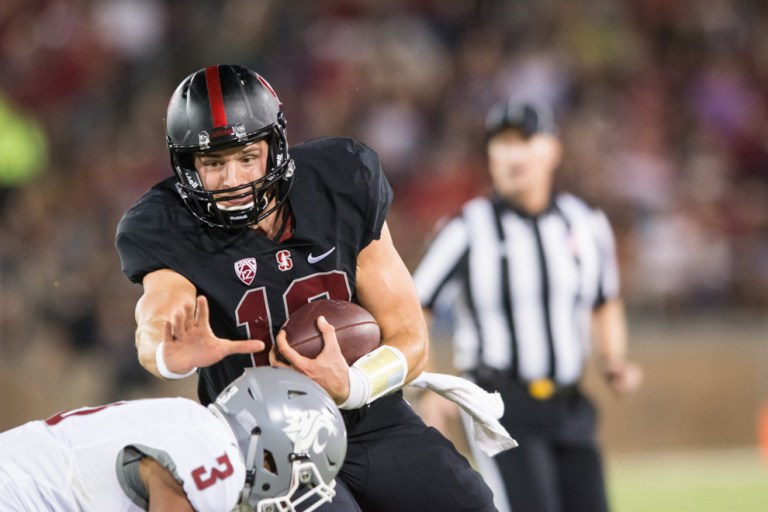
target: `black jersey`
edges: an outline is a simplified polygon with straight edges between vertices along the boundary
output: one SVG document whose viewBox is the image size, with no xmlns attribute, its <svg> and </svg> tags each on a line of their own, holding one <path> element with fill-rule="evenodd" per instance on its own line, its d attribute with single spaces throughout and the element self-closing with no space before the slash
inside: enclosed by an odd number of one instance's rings
<svg viewBox="0 0 768 512">
<path fill-rule="evenodd" d="M 170 178 L 156 185 L 125 213 L 118 226 L 116 240 L 123 271 L 132 282 L 141 283 L 146 273 L 165 268 L 172 269 L 190 280 L 209 301 L 211 326 L 217 336 L 230 339 L 261 339 L 267 344 L 267 349 L 259 354 L 230 356 L 210 367 L 201 369 L 198 393 L 202 403 L 209 404 L 225 386 L 240 375 L 244 367 L 268 364 L 268 351 L 278 331 L 290 313 L 310 300 L 324 298 L 355 301 L 356 258 L 359 252 L 380 235 L 392 198 L 392 190 L 381 168 L 377 154 L 369 147 L 352 139 L 322 138 L 293 146 L 290 153 L 297 166 L 288 201 L 294 229 L 291 237 L 281 242 L 272 241 L 262 233 L 249 228 L 230 230 L 208 227 L 192 215 L 175 189 L 176 178 Z"/>
</svg>

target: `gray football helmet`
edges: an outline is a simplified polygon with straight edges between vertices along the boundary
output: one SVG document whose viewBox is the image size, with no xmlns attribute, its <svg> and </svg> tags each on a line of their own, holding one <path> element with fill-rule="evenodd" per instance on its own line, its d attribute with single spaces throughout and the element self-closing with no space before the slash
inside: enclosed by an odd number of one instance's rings
<svg viewBox="0 0 768 512">
<path fill-rule="evenodd" d="M 245 460 L 246 480 L 240 503 L 240 511 L 277 512 L 312 511 L 331 500 L 335 494 L 335 478 L 345 458 L 347 446 L 346 430 L 340 411 L 329 395 L 317 384 L 306 376 L 292 369 L 267 367 L 247 368 L 242 375 L 221 392 L 213 404 L 209 405 L 215 414 L 225 419 L 234 432 Z"/>
</svg>

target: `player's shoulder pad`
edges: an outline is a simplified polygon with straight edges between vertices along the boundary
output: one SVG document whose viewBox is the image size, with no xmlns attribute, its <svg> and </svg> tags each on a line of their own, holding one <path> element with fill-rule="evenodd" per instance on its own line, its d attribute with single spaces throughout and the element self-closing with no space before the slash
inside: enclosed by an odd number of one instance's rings
<svg viewBox="0 0 768 512">
<path fill-rule="evenodd" d="M 296 164 L 295 182 L 291 197 L 303 197 L 303 194 L 311 194 L 315 198 L 321 194 L 336 198 L 346 197 L 345 203 L 362 212 L 372 231 L 378 233 L 392 199 L 392 189 L 382 169 L 378 154 L 366 144 L 351 138 L 325 137 L 307 141 L 293 147 L 290 153 Z"/>
<path fill-rule="evenodd" d="M 132 206 L 126 211 L 120 220 L 117 229 L 117 237 L 135 230 L 145 231 L 149 228 L 161 230 L 172 224 L 177 228 L 180 220 L 190 217 L 187 213 L 186 208 L 175 187 L 176 178 L 172 177 L 158 183 L 150 189 Z"/>
<path fill-rule="evenodd" d="M 339 172 L 346 170 L 366 171 L 373 173 L 381 173 L 381 166 L 378 154 L 370 147 L 364 143 L 352 138 L 334 137 L 324 137 L 306 141 L 292 147 L 290 153 L 296 162 L 298 168 L 307 167 L 329 168 Z"/>
</svg>

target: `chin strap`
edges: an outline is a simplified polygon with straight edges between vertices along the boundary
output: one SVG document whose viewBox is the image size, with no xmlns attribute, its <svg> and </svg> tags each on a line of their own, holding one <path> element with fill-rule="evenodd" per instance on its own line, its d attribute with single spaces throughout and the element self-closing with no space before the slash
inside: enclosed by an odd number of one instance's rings
<svg viewBox="0 0 768 512">
<path fill-rule="evenodd" d="M 246 475 L 245 484 L 241 493 L 241 497 L 239 505 L 239 512 L 250 512 L 253 510 L 250 505 L 249 501 L 253 486 L 256 477 L 257 471 L 255 467 L 255 461 L 261 429 L 257 425 L 251 432 L 245 460 Z"/>
</svg>

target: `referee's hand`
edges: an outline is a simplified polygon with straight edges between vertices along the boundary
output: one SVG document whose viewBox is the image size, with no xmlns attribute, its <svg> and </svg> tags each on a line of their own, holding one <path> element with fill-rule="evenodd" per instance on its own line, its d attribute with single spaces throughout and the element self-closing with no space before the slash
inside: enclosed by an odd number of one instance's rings
<svg viewBox="0 0 768 512">
<path fill-rule="evenodd" d="M 633 362 L 625 360 L 613 360 L 604 363 L 603 371 L 606 379 L 611 388 L 617 395 L 624 396 L 635 392 L 642 384 L 643 374 L 642 368 L 637 364 Z"/>
</svg>

